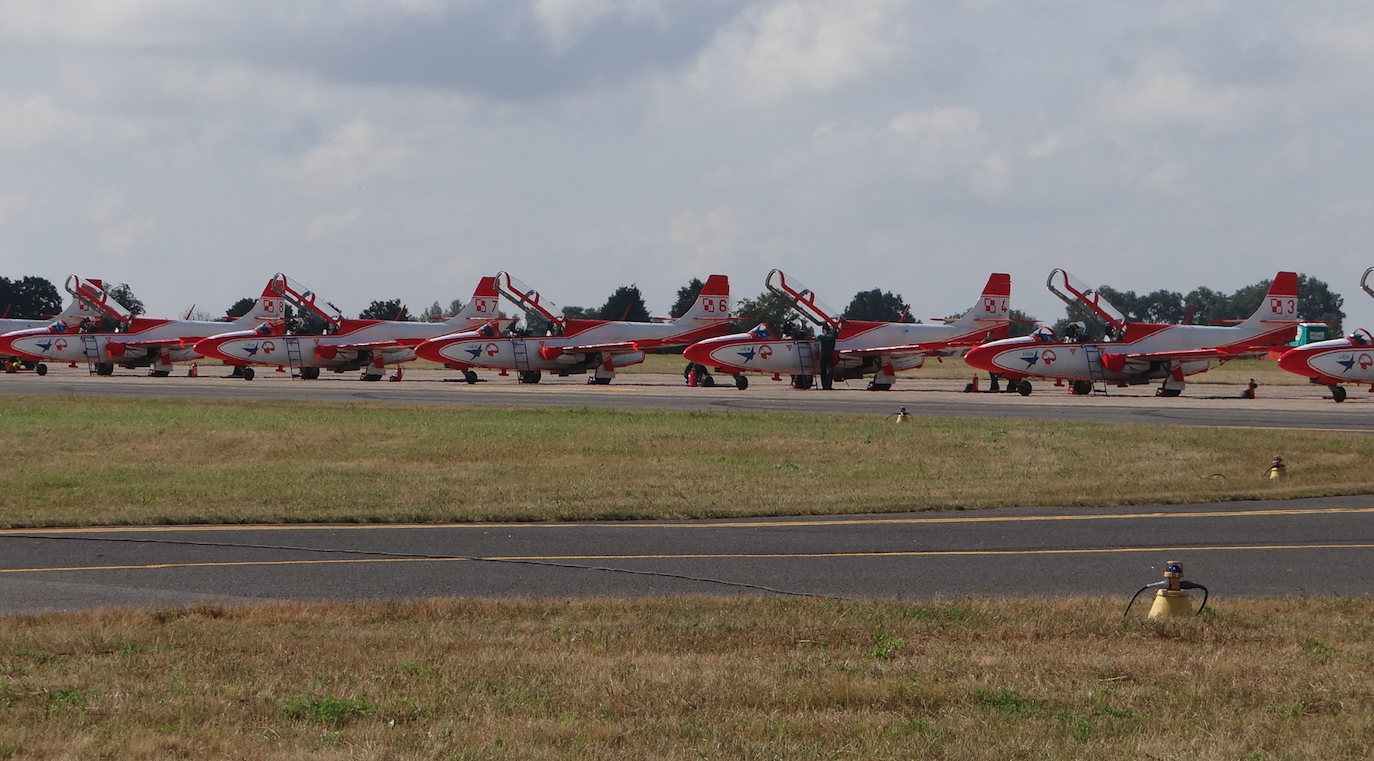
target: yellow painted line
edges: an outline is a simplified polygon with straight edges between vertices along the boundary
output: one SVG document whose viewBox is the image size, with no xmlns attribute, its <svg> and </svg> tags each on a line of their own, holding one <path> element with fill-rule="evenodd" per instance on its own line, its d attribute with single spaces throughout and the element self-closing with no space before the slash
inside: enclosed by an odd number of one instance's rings
<svg viewBox="0 0 1374 761">
<path fill-rule="evenodd" d="M 1087 548 L 1071 549 L 997 550 L 938 550 L 834 553 L 678 554 L 489 556 L 478 558 L 459 557 L 367 558 L 262 561 L 227 561 L 91 566 L 0 569 L 0 574 L 171 569 L 233 567 L 391 563 L 469 562 L 557 563 L 644 560 L 803 559 L 935 557 L 966 557 L 1119 554 L 1154 552 L 1193 553 L 1202 552 L 1346 549 L 1374 549 L 1374 543 L 1340 543 L 1334 544 L 1228 545 L 1184 547 Z"/>
<path fill-rule="evenodd" d="M 1374 506 L 1354 508 L 1302 508 L 1271 510 L 1223 510 L 1188 512 L 1172 512 L 1162 511 L 1115 514 L 1100 513 L 1038 516 L 988 516 L 970 515 L 955 517 L 796 519 L 771 520 L 765 519 L 722 522 L 604 522 L 396 524 L 230 524 L 167 526 L 136 526 L 8 529 L 0 530 L 0 537 L 8 535 L 72 535 L 130 533 L 216 533 L 245 531 L 260 532 L 470 529 L 500 530 L 574 528 L 719 529 L 785 527 L 825 527 L 842 526 L 1041 522 L 1150 519 L 1165 518 L 1255 518 L 1282 516 L 1356 514 L 1374 513 Z"/>
</svg>

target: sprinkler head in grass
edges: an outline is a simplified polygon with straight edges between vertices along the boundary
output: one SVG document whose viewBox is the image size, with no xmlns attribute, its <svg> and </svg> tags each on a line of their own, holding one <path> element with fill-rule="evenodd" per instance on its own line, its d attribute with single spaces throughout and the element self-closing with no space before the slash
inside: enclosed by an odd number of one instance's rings
<svg viewBox="0 0 1374 761">
<path fill-rule="evenodd" d="M 1138 590 L 1128 603 L 1123 618 L 1128 614 L 1132 605 L 1141 593 L 1150 588 L 1156 588 L 1156 595 L 1148 617 L 1152 619 L 1183 617 L 1194 613 L 1188 593 L 1190 589 L 1202 589 L 1204 597 L 1197 611 L 1199 614 L 1205 607 L 1209 593 L 1206 586 L 1182 579 L 1182 567 L 1180 561 L 1167 561 L 1164 573 L 1164 580 L 1147 585 Z"/>
<path fill-rule="evenodd" d="M 1281 456 L 1276 455 L 1273 459 L 1271 465 L 1266 472 L 1267 477 L 1271 480 L 1279 480 L 1287 478 L 1286 465 Z"/>
<path fill-rule="evenodd" d="M 906 422 L 910 416 L 904 407 L 900 407 L 898 413 L 895 414 L 895 422 L 899 424 Z"/>
</svg>

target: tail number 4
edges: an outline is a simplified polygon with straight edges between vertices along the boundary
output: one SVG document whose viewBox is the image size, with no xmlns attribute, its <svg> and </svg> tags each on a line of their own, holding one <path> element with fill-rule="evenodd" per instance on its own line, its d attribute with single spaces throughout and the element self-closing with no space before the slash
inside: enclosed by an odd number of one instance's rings
<svg viewBox="0 0 1374 761">
<path fill-rule="evenodd" d="M 1279 315 L 1286 315 L 1291 316 L 1296 313 L 1296 299 L 1292 298 L 1270 298 L 1271 313 Z"/>
</svg>

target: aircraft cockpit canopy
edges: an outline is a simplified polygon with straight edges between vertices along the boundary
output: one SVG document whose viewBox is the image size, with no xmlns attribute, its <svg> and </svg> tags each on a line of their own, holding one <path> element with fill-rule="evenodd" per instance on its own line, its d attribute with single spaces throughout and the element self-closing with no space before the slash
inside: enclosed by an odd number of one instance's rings
<svg viewBox="0 0 1374 761">
<path fill-rule="evenodd" d="M 283 273 L 278 273 L 271 281 L 271 289 L 302 312 L 303 316 L 307 312 L 311 313 L 330 324 L 336 326 L 343 319 L 342 314 L 336 306 L 329 302 L 318 303 L 317 295 Z"/>
<path fill-rule="evenodd" d="M 496 276 L 496 286 L 500 294 L 511 301 L 524 312 L 538 316 L 552 324 L 560 332 L 566 318 L 554 303 L 542 297 L 539 292 L 505 272 L 498 272 Z"/>
<path fill-rule="evenodd" d="M 1369 331 L 1363 328 L 1359 328 L 1350 334 L 1349 338 L 1355 345 L 1368 347 L 1374 344 L 1374 340 Z"/>
<path fill-rule="evenodd" d="M 254 332 L 262 336 L 270 336 L 272 333 L 272 326 L 264 321 L 254 328 Z"/>
<path fill-rule="evenodd" d="M 68 329 L 68 325 L 62 320 L 57 320 L 49 325 L 47 329 L 49 332 L 58 333 L 65 333 Z"/>
<path fill-rule="evenodd" d="M 1041 326 L 1034 331 L 1031 335 L 1038 343 L 1057 343 L 1057 338 L 1052 328 L 1045 326 Z"/>
<path fill-rule="evenodd" d="M 1364 291 L 1372 297 L 1374 297 L 1374 282 L 1370 281 L 1374 278 L 1374 267 L 1370 267 L 1363 275 L 1361 281 L 1361 286 Z"/>
<path fill-rule="evenodd" d="M 1110 333 L 1123 330 L 1127 322 L 1127 318 L 1095 289 L 1089 287 L 1062 269 L 1056 268 L 1051 272 L 1047 281 L 1047 288 L 1067 304 L 1070 309 L 1102 327 Z"/>
<path fill-rule="evenodd" d="M 842 320 L 841 315 L 819 299 L 815 293 L 780 270 L 774 268 L 767 277 L 764 285 L 771 292 L 791 301 L 792 308 L 801 314 L 808 320 L 825 330 L 838 330 Z"/>
</svg>

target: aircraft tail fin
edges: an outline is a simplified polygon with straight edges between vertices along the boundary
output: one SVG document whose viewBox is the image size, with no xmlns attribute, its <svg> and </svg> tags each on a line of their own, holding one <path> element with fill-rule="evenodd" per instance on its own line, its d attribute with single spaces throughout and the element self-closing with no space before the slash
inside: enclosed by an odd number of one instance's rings
<svg viewBox="0 0 1374 761">
<path fill-rule="evenodd" d="M 724 275 L 714 274 L 709 276 L 692 307 L 674 321 L 685 321 L 696 320 L 715 321 L 728 320 L 730 309 L 730 294 L 728 277 Z"/>
<path fill-rule="evenodd" d="M 265 286 L 260 296 L 249 311 L 234 320 L 230 324 L 237 327 L 250 327 L 267 320 L 277 320 L 285 318 L 285 299 L 274 286 L 275 279 Z"/>
<path fill-rule="evenodd" d="M 950 324 L 962 328 L 986 327 L 988 323 L 1004 323 L 1009 321 L 1011 286 L 1010 275 L 1005 273 L 992 273 L 977 303 L 958 320 Z"/>
<path fill-rule="evenodd" d="M 1260 330 L 1262 323 L 1287 322 L 1296 323 L 1299 317 L 1297 304 L 1299 287 L 1296 272 L 1279 272 L 1272 282 L 1267 294 L 1253 315 L 1240 326 Z"/>
<path fill-rule="evenodd" d="M 498 314 L 500 293 L 496 286 L 496 278 L 492 276 L 485 276 L 480 279 L 471 299 L 458 313 L 445 322 L 453 327 L 480 326 L 496 319 Z"/>
</svg>

